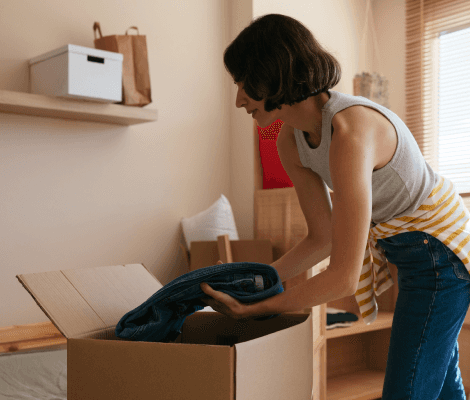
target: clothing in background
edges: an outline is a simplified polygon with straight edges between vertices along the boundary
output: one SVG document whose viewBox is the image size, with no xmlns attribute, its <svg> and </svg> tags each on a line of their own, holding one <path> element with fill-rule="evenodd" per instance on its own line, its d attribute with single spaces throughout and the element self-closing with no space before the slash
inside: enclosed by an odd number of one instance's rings
<svg viewBox="0 0 470 400">
<path fill-rule="evenodd" d="M 352 326 L 353 322 L 357 321 L 359 319 L 357 315 L 343 310 L 330 307 L 326 307 L 327 317 L 327 323 L 326 328 L 327 330 L 342 327 L 348 327 Z"/>
</svg>

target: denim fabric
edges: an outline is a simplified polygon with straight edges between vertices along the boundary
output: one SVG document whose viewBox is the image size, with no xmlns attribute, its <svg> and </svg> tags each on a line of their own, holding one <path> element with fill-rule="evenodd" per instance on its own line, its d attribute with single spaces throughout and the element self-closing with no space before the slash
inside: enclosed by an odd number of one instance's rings
<svg viewBox="0 0 470 400">
<path fill-rule="evenodd" d="M 377 240 L 378 246 L 382 248 L 388 261 L 397 266 L 399 291 L 394 314 L 382 398 L 384 400 L 412 399 L 421 400 L 466 400 L 459 367 L 459 356 L 457 339 L 470 303 L 470 275 L 462 261 L 443 243 L 426 232 L 414 231 L 402 233 L 388 238 Z"/>
<path fill-rule="evenodd" d="M 155 293 L 141 305 L 125 314 L 118 323 L 115 330 L 116 336 L 120 338 L 137 341 L 168 342 L 175 340 L 181 332 L 180 330 L 186 317 L 202 309 L 207 305 L 200 300 L 210 298 L 199 288 L 202 282 L 208 283 L 214 290 L 223 292 L 233 297 L 243 303 L 251 303 L 260 301 L 283 292 L 283 286 L 276 269 L 266 264 L 250 262 L 237 262 L 216 265 L 195 270 L 180 276 L 163 287 Z M 280 314 L 256 318 L 256 320 L 267 320 Z"/>
</svg>

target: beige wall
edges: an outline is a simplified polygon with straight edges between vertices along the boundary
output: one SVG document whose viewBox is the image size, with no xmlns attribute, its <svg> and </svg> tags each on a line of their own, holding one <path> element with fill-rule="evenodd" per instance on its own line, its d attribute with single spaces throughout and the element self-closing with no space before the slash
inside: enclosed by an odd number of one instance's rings
<svg viewBox="0 0 470 400">
<path fill-rule="evenodd" d="M 268 13 L 276 13 L 288 15 L 300 21 L 309 28 L 317 40 L 338 59 L 342 68 L 342 79 L 334 89 L 344 93 L 352 94 L 353 88 L 353 78 L 357 71 L 359 64 L 359 44 L 363 29 L 365 6 L 365 0 L 344 0 L 324 1 L 320 0 L 308 1 L 276 2 L 268 0 L 258 0 L 255 2 L 254 13 L 255 17 Z"/>
<path fill-rule="evenodd" d="M 336 90 L 352 94 L 352 80 L 359 66 L 358 51 L 364 20 L 365 0 L 354 0 L 273 2 L 266 0 L 208 0 L 162 1 L 136 0 L 130 3 L 111 0 L 72 2 L 68 1 L 5 0 L 0 15 L 0 89 L 28 92 L 28 59 L 68 43 L 93 47 L 92 22 L 100 21 L 104 35 L 124 32 L 129 26 L 137 25 L 141 33 L 147 35 L 153 103 L 146 107 L 158 109 L 158 121 L 129 127 L 5 114 L 0 115 L 0 326 L 47 321 L 46 317 L 15 278 L 17 274 L 59 269 L 143 262 L 163 284 L 188 271 L 178 244 L 183 241 L 180 220 L 204 210 L 224 194 L 232 204 L 241 240 L 253 237 L 253 121 L 246 111 L 235 107 L 235 87 L 225 70 L 222 58 L 225 47 L 254 17 L 269 13 L 283 13 L 301 20 L 327 48 L 337 56 L 343 67 L 343 77 Z M 395 31 L 402 21 L 390 22 L 387 16 L 391 13 L 397 18 L 403 18 L 404 0 L 398 0 L 399 9 L 393 8 L 384 0 L 375 0 L 374 8 L 387 31 L 381 34 L 381 41 L 395 43 Z M 385 54 L 388 72 L 400 81 L 391 91 L 392 108 L 402 103 L 399 91 L 403 89 L 401 48 L 396 46 L 390 54 Z"/>
<path fill-rule="evenodd" d="M 69 43 L 93 47 L 93 21 L 100 21 L 104 35 L 122 33 L 130 26 L 137 25 L 141 34 L 147 35 L 153 102 L 147 107 L 158 109 L 158 121 L 129 127 L 0 114 L 0 326 L 47 321 L 46 317 L 15 278 L 16 274 L 51 270 L 131 263 L 144 263 L 163 284 L 188 271 L 178 245 L 182 240 L 181 217 L 193 215 L 208 207 L 223 194 L 230 199 L 230 110 L 228 89 L 231 82 L 223 68 L 222 55 L 229 38 L 227 2 L 218 0 L 176 1 L 137 0 L 124 2 L 114 0 L 84 1 L 58 0 L 3 0 L 0 9 L 0 89 L 28 92 L 28 59 Z"/>
<path fill-rule="evenodd" d="M 374 18 L 379 46 L 380 60 L 374 59 L 373 68 L 386 76 L 389 82 L 389 95 L 390 109 L 405 121 L 405 53 L 406 49 L 405 44 L 405 0 L 373 0 Z"/>
</svg>

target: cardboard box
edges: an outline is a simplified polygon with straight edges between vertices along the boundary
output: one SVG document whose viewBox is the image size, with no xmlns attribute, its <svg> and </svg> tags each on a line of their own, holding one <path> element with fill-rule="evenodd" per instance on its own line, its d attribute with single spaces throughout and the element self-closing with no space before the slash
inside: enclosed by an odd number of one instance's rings
<svg viewBox="0 0 470 400">
<path fill-rule="evenodd" d="M 229 241 L 230 247 L 230 252 L 232 261 L 227 261 L 221 251 L 218 241 L 192 241 L 190 255 L 190 271 L 209 266 L 216 265 L 218 260 L 225 262 L 255 262 L 267 264 L 269 265 L 273 263 L 273 251 L 270 239 L 259 239 L 257 240 L 241 240 Z"/>
<path fill-rule="evenodd" d="M 121 399 L 158 400 L 190 399 L 195 400 L 310 400 L 312 395 L 313 365 L 312 319 L 310 314 L 284 314 L 267 321 L 236 321 L 216 312 L 200 311 L 186 318 L 181 334 L 174 343 L 120 341 L 114 334 L 115 326 L 122 316 L 142 303 L 163 286 L 141 263 L 132 265 L 74 269 L 17 275 L 18 279 L 58 329 L 67 339 L 67 400 L 117 400 Z"/>
<path fill-rule="evenodd" d="M 36 57 L 30 60 L 31 93 L 87 100 L 106 103 L 113 102 L 120 102 L 122 98 L 122 70 L 123 54 L 68 44 L 62 47 Z"/>
</svg>

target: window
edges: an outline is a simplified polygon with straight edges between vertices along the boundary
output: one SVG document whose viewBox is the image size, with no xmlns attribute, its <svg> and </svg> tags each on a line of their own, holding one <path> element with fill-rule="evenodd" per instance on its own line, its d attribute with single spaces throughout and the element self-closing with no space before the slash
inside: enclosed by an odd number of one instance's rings
<svg viewBox="0 0 470 400">
<path fill-rule="evenodd" d="M 438 170 L 440 174 L 450 179 L 456 185 L 456 189 L 461 193 L 470 193 L 470 66 L 470 27 L 449 32 L 441 32 L 439 39 L 439 46 L 438 55 L 439 59 L 438 78 Z"/>
<path fill-rule="evenodd" d="M 406 0 L 406 123 L 415 137 L 426 161 L 440 174 L 452 180 L 466 205 L 470 210 L 470 75 L 470 0 Z"/>
</svg>

